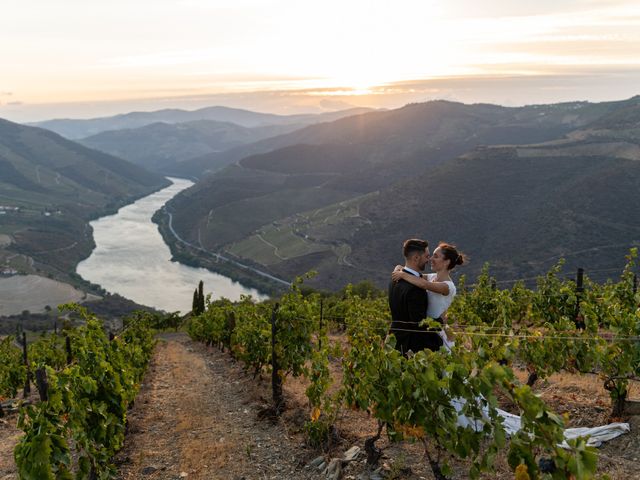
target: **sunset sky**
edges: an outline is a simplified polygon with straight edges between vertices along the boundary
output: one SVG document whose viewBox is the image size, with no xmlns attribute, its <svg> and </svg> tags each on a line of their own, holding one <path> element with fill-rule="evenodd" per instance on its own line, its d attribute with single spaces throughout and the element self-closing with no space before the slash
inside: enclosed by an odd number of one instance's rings
<svg viewBox="0 0 640 480">
<path fill-rule="evenodd" d="M 397 107 L 409 102 L 441 98 L 469 102 L 486 102 L 510 105 L 576 100 L 596 101 L 626 98 L 640 93 L 640 1 L 543 0 L 531 1 L 504 0 L 392 1 L 328 0 L 320 1 L 290 0 L 6 0 L 2 2 L 2 26 L 0 30 L 0 117 L 24 122 L 56 117 L 90 117 L 131 111 L 176 107 L 191 109 L 216 104 L 280 113 L 293 113 L 340 109 L 352 106 Z"/>
</svg>

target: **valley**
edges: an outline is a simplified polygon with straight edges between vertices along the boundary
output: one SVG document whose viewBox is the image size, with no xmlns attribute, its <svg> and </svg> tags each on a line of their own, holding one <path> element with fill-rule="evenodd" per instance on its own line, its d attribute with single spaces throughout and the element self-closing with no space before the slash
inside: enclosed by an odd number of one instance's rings
<svg viewBox="0 0 640 480">
<path fill-rule="evenodd" d="M 469 1 L 407 2 L 184 1 L 88 2 L 62 0 L 3 3 L 0 91 L 0 480 L 640 480 L 640 2 L 629 0 L 542 2 Z"/>
<path fill-rule="evenodd" d="M 500 281 L 531 278 L 544 272 L 562 257 L 567 257 L 566 272 L 571 275 L 576 268 L 588 266 L 594 279 L 600 282 L 620 271 L 625 253 L 640 242 L 639 220 L 634 198 L 640 184 L 640 136 L 637 116 L 639 97 L 622 102 L 545 105 L 508 109 L 484 105 L 466 105 L 438 102 L 411 105 L 394 111 L 369 113 L 316 126 L 244 147 L 244 158 L 238 148 L 228 151 L 228 166 L 204 178 L 167 204 L 178 236 L 216 254 L 230 255 L 288 281 L 310 270 L 319 272 L 311 285 L 332 289 L 350 282 L 372 281 L 380 287 L 386 284 L 390 267 L 401 262 L 400 245 L 406 237 L 424 237 L 435 245 L 440 239 L 455 243 L 473 259 L 461 272 L 474 279 L 487 261 Z M 206 261 L 194 250 L 189 261 Z M 611 258 L 591 253 L 611 251 Z"/>
<path fill-rule="evenodd" d="M 0 265 L 3 287 L 0 291 L 0 316 L 10 316 L 27 311 L 31 314 L 44 313 L 46 307 L 54 310 L 59 303 L 100 298 L 105 293 L 76 274 L 76 265 L 90 254 L 95 245 L 89 223 L 92 219 L 117 211 L 119 207 L 167 185 L 168 181 L 160 175 L 149 172 L 123 160 L 79 145 L 48 131 L 0 120 Z M 23 323 L 29 324 L 29 320 L 23 317 Z M 34 324 L 39 324 L 39 319 L 33 318 Z"/>
<path fill-rule="evenodd" d="M 116 215 L 103 217 L 90 223 L 97 246 L 88 258 L 79 263 L 76 273 L 91 283 L 98 284 L 107 291 L 121 295 L 143 305 L 148 305 L 160 310 L 185 314 L 190 311 L 192 294 L 200 281 L 204 282 L 207 291 L 216 296 L 237 300 L 242 295 L 250 295 L 257 299 L 264 298 L 259 291 L 247 288 L 225 277 L 201 268 L 193 268 L 173 261 L 168 247 L 164 244 L 156 226 L 151 220 L 153 214 L 178 192 L 189 187 L 192 183 L 187 180 L 171 178 L 172 185 L 139 200 L 120 209 Z"/>
<path fill-rule="evenodd" d="M 505 283 L 520 278 L 534 278 L 565 256 L 567 275 L 587 264 L 593 279 L 601 281 L 617 272 L 627 250 L 640 243 L 640 219 L 632 198 L 640 185 L 639 96 L 624 101 L 599 103 L 579 102 L 509 108 L 492 105 L 434 101 L 387 111 L 348 110 L 319 116 L 266 116 L 246 111 L 207 109 L 192 112 L 162 111 L 82 121 L 58 121 L 42 124 L 107 153 L 99 153 L 32 127 L 4 126 L 13 130 L 6 148 L 11 149 L 3 168 L 11 174 L 0 192 L 7 204 L 0 220 L 0 234 L 4 235 L 0 255 L 6 269 L 49 277 L 94 293 L 100 292 L 75 273 L 75 267 L 96 248 L 88 222 L 167 184 L 161 175 L 173 171 L 198 180 L 192 186 L 180 192 L 152 216 L 174 259 L 189 266 L 204 267 L 270 294 L 282 291 L 295 277 L 314 270 L 317 274 L 308 285 L 329 290 L 366 280 L 380 287 L 386 284 L 390 267 L 402 261 L 398 246 L 408 237 L 424 237 L 435 245 L 440 239 L 455 243 L 473 259 L 460 273 L 474 279 L 487 261 L 498 280 Z M 44 160 L 41 153 L 29 150 L 30 138 L 38 138 L 99 160 L 100 175 L 69 166 L 67 160 Z M 127 176 L 146 185 L 126 196 L 112 169 L 116 167 L 136 174 Z M 27 151 L 39 158 L 33 167 L 24 168 L 14 160 Z M 143 168 L 113 157 L 114 153 L 156 173 L 141 174 Z"/>
</svg>

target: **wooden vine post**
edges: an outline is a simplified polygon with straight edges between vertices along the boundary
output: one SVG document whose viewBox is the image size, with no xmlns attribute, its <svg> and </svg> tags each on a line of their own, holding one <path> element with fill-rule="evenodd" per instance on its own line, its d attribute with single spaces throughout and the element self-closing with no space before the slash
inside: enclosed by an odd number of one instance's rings
<svg viewBox="0 0 640 480">
<path fill-rule="evenodd" d="M 35 371 L 36 384 L 39 394 L 41 402 L 48 401 L 48 381 L 45 367 L 40 367 Z"/>
<path fill-rule="evenodd" d="M 584 268 L 577 268 L 576 285 L 576 301 L 575 310 L 574 321 L 576 328 L 581 329 L 585 329 L 585 323 L 583 318 L 580 312 L 580 304 L 583 292 L 584 292 Z"/>
<path fill-rule="evenodd" d="M 26 368 L 26 380 L 23 392 L 23 397 L 26 398 L 30 395 L 31 391 L 30 385 L 31 381 L 31 373 L 29 367 L 27 345 L 26 334 L 23 330 L 22 335 L 23 357 L 23 363 Z"/>
<path fill-rule="evenodd" d="M 321 297 L 320 302 L 320 307 L 319 326 L 318 347 L 319 350 L 322 349 L 322 340 L 323 320 L 323 300 Z"/>
<path fill-rule="evenodd" d="M 277 323 L 277 312 L 280 305 L 276 303 L 272 311 L 271 324 L 272 331 L 271 346 L 272 379 L 272 391 L 274 406 L 274 411 L 277 416 L 284 410 L 284 400 L 282 386 L 282 379 L 279 372 L 279 364 L 276 349 Z"/>
<path fill-rule="evenodd" d="M 66 362 L 67 360 L 67 365 L 71 364 L 73 359 L 71 345 L 71 340 L 68 334 L 65 338 L 65 345 L 67 357 Z"/>
</svg>

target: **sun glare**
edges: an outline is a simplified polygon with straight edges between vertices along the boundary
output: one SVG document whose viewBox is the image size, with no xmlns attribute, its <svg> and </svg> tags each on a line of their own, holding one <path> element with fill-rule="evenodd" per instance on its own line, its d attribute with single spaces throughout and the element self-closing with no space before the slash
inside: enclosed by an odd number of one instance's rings
<svg viewBox="0 0 640 480">
<path fill-rule="evenodd" d="M 469 0 L 409 0 L 395 3 L 365 0 L 326 0 L 322 4 L 285 0 L 187 0 L 90 2 L 33 0 L 12 3 L 5 15 L 9 20 L 3 27 L 4 42 L 0 42 L 0 115 L 29 105 L 74 102 L 96 102 L 152 98 L 172 98 L 207 95 L 293 91 L 296 97 L 307 91 L 314 96 L 380 96 L 399 83 L 465 77 L 472 80 L 492 76 L 525 76 L 564 75 L 570 69 L 578 75 L 590 71 L 640 71 L 637 53 L 640 42 L 640 8 L 631 0 L 617 0 L 584 8 L 569 2 L 557 11 L 534 5 L 526 8 L 500 0 L 480 3 Z M 177 25 L 189 26 L 176 35 L 166 35 Z"/>
</svg>

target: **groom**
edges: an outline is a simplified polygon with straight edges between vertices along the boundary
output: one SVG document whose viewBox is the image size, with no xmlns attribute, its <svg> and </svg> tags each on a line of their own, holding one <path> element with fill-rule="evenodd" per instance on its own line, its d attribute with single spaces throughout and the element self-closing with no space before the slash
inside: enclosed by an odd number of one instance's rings
<svg viewBox="0 0 640 480">
<path fill-rule="evenodd" d="M 390 282 L 388 299 L 392 317 L 390 332 L 396 336 L 396 348 L 405 356 L 410 350 L 415 353 L 422 349 L 438 350 L 443 342 L 437 332 L 429 331 L 424 327 L 419 327 L 420 322 L 426 318 L 428 299 L 427 292 L 401 279 L 399 282 Z M 419 277 L 430 259 L 430 254 L 427 241 L 418 239 L 409 239 L 403 243 L 403 253 L 405 260 L 404 271 Z"/>
</svg>

